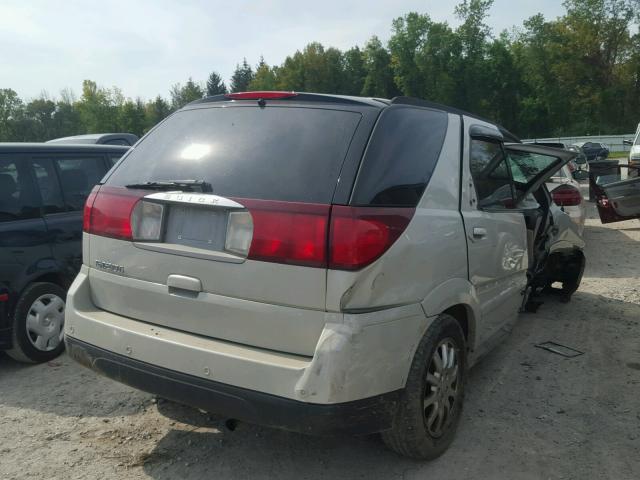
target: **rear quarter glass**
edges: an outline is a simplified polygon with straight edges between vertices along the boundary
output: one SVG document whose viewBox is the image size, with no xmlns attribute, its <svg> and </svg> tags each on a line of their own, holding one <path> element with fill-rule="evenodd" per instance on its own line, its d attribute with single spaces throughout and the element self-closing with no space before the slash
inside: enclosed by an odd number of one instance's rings
<svg viewBox="0 0 640 480">
<path fill-rule="evenodd" d="M 373 131 L 371 139 L 366 149 L 356 181 L 351 204 L 363 206 L 368 205 L 391 207 L 415 207 L 420 199 L 435 168 L 446 134 L 448 123 L 448 115 L 442 111 L 397 105 L 383 111 Z"/>
<path fill-rule="evenodd" d="M 209 182 L 215 195 L 230 197 L 317 203 L 331 203 L 345 157 L 362 116 L 360 112 L 312 107 L 269 105 L 265 108 L 241 106 L 194 108 L 178 112 L 161 124 L 143 139 L 115 169 L 106 182 L 110 187 L 152 181 L 194 179 Z"/>
</svg>

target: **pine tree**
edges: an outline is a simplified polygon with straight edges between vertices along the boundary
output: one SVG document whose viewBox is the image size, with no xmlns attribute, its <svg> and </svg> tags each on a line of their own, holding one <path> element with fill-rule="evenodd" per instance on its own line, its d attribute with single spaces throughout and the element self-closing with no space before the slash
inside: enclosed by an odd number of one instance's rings
<svg viewBox="0 0 640 480">
<path fill-rule="evenodd" d="M 231 79 L 230 87 L 230 91 L 234 92 L 238 92 L 247 91 L 252 80 L 254 75 L 251 66 L 247 62 L 246 58 L 244 58 L 242 65 L 237 65 L 233 75 Z"/>
<path fill-rule="evenodd" d="M 223 94 L 227 93 L 227 88 L 220 75 L 216 72 L 212 71 L 207 80 L 206 87 L 206 92 L 207 96 L 211 96 L 216 95 Z"/>
</svg>

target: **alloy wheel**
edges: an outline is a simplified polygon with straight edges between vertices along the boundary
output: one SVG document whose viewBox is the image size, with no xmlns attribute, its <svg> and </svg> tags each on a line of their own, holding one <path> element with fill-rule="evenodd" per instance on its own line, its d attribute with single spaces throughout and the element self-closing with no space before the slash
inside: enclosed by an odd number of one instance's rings
<svg viewBox="0 0 640 480">
<path fill-rule="evenodd" d="M 442 436 L 456 415 L 457 400 L 460 389 L 461 375 L 458 358 L 458 350 L 452 338 L 448 338 L 441 341 L 433 353 L 427 369 L 426 384 L 423 402 L 424 420 L 428 431 L 431 436 L 437 438 Z"/>
</svg>

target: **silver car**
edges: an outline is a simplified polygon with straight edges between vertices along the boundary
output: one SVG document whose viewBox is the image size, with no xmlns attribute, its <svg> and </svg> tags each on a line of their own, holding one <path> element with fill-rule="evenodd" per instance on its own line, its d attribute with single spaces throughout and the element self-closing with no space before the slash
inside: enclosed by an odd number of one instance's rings
<svg viewBox="0 0 640 480">
<path fill-rule="evenodd" d="M 391 449 L 410 457 L 429 459 L 439 455 L 451 444 L 461 413 L 466 371 L 505 334 L 531 296 L 559 281 L 566 299 L 578 288 L 584 265 L 583 244 L 570 218 L 553 204 L 544 182 L 575 154 L 522 143 L 501 127 L 458 110 L 410 98 L 388 100 L 286 92 L 248 92 L 211 97 L 186 106 L 144 136 L 90 195 L 84 213 L 84 263 L 68 294 L 65 329 L 70 357 L 106 376 L 160 396 L 232 418 L 309 434 L 380 433 Z"/>
</svg>

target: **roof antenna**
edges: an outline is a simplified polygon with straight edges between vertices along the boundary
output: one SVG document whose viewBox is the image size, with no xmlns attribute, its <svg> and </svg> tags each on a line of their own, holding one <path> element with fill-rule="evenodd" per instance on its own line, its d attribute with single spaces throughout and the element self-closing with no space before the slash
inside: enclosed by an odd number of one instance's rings
<svg viewBox="0 0 640 480">
<path fill-rule="evenodd" d="M 263 99 L 265 98 L 259 98 L 258 100 L 258 104 L 261 108 L 265 107 L 266 103 L 267 102 Z"/>
</svg>

